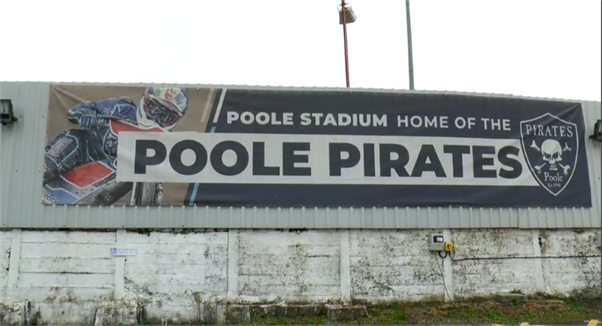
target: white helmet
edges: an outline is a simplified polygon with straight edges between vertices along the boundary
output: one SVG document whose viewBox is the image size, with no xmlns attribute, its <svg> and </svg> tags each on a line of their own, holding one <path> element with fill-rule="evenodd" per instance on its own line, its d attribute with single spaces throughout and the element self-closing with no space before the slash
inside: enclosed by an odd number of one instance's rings
<svg viewBox="0 0 602 326">
<path fill-rule="evenodd" d="M 137 113 L 138 123 L 151 125 L 148 122 L 152 121 L 167 130 L 172 130 L 186 113 L 188 108 L 188 92 L 183 88 L 159 87 L 148 87 L 145 91 L 138 108 Z"/>
</svg>

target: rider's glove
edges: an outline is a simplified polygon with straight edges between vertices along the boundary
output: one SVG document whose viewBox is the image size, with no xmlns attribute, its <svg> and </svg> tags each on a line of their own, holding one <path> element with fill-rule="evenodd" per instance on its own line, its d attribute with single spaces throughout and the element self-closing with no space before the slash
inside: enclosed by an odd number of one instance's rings
<svg viewBox="0 0 602 326">
<path fill-rule="evenodd" d="M 97 118 L 95 115 L 91 114 L 82 114 L 79 119 L 79 123 L 82 129 L 96 129 Z"/>
</svg>

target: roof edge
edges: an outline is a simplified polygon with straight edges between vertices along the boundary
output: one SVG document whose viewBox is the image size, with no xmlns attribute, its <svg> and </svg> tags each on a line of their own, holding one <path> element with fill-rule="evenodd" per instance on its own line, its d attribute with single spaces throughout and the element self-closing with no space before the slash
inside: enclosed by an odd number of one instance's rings
<svg viewBox="0 0 602 326">
<path fill-rule="evenodd" d="M 219 88 L 249 90 L 272 90 L 295 91 L 326 91 L 349 92 L 370 92 L 412 94 L 427 94 L 446 95 L 469 96 L 519 99 L 544 101 L 567 102 L 578 103 L 587 102 L 602 103 L 601 101 L 543 97 L 533 97 L 520 95 L 497 93 L 490 93 L 468 92 L 440 90 L 414 90 L 398 89 L 376 88 L 359 88 L 353 87 L 349 88 L 341 87 L 317 87 L 295 86 L 279 86 L 257 85 L 215 84 L 172 83 L 161 83 L 151 82 L 129 83 L 101 82 L 63 82 L 41 81 L 0 81 L 0 85 L 4 83 L 17 84 L 37 84 L 60 85 L 85 86 L 114 86 L 125 87 L 132 86 L 136 87 L 147 86 L 171 86 L 192 88 Z"/>
</svg>

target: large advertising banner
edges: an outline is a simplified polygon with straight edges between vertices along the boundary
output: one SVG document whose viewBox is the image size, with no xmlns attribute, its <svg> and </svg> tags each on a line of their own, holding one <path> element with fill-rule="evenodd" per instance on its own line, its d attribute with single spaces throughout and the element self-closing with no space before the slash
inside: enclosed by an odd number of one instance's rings
<svg viewBox="0 0 602 326">
<path fill-rule="evenodd" d="M 403 207 L 409 206 L 530 207 L 591 207 L 591 195 L 585 147 L 585 126 L 581 105 L 576 103 L 493 97 L 358 91 L 259 90 L 164 87 L 126 87 L 53 85 L 50 92 L 48 125 L 43 174 L 43 204 L 132 205 L 319 206 Z"/>
</svg>

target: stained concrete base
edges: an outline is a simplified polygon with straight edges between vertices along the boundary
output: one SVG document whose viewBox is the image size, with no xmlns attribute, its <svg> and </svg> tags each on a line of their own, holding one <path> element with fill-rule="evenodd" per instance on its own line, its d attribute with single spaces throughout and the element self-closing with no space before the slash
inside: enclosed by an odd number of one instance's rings
<svg viewBox="0 0 602 326">
<path fill-rule="evenodd" d="M 355 320 L 359 318 L 368 316 L 366 306 L 332 306 L 328 308 L 328 320 L 336 322 L 337 321 L 350 321 Z"/>
<path fill-rule="evenodd" d="M 316 305 L 294 305 L 280 304 L 258 305 L 226 304 L 204 304 L 185 306 L 169 306 L 169 314 L 151 304 L 129 304 L 122 302 L 107 302 L 99 304 L 91 302 L 77 303 L 69 302 L 47 303 L 21 302 L 10 306 L 2 306 L 0 310 L 1 325 L 92 325 L 96 326 L 111 325 L 227 325 L 245 324 L 251 322 L 251 316 L 256 316 L 261 318 L 272 317 L 298 317 L 327 316 L 330 321 L 348 321 L 367 316 L 367 310 L 365 306 Z"/>
</svg>

